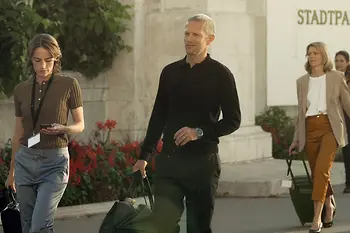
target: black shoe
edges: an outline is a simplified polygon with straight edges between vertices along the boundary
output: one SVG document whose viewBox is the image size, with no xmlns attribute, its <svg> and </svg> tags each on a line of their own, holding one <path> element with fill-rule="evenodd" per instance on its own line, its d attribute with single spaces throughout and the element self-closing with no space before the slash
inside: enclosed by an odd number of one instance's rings
<svg viewBox="0 0 350 233">
<path fill-rule="evenodd" d="M 330 222 L 323 222 L 323 227 L 325 228 L 329 228 L 333 226 L 333 223 L 336 212 L 336 207 L 333 212 L 333 214 L 332 221 Z"/>
<path fill-rule="evenodd" d="M 335 217 L 336 211 L 336 204 L 334 199 L 331 200 L 331 201 L 334 208 L 332 217 L 332 221 L 330 222 L 324 222 L 323 220 L 323 227 L 325 228 L 329 228 L 333 226 L 333 222 Z"/>
<path fill-rule="evenodd" d="M 309 233 L 320 233 L 323 226 L 323 224 L 321 223 L 318 229 L 311 229 L 310 228 Z"/>
<path fill-rule="evenodd" d="M 348 185 L 344 188 L 343 193 L 345 194 L 349 194 L 350 192 L 350 186 Z"/>
</svg>

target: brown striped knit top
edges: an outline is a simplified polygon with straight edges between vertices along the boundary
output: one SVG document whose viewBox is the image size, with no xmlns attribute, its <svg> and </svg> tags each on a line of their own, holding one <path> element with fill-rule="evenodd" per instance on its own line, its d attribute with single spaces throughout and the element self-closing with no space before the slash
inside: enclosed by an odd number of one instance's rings
<svg viewBox="0 0 350 233">
<path fill-rule="evenodd" d="M 52 82 L 44 99 L 35 129 L 34 128 L 34 133 L 39 133 L 41 124 L 51 124 L 56 123 L 64 125 L 67 125 L 69 111 L 82 106 L 82 92 L 78 81 L 74 78 L 62 75 L 63 74 L 55 74 L 53 78 Z M 33 77 L 17 85 L 14 90 L 15 116 L 17 117 L 21 117 L 24 130 L 24 134 L 20 141 L 23 145 L 27 146 L 29 138 L 33 136 L 33 124 L 31 112 L 31 100 L 33 84 L 33 79 L 36 77 Z M 52 135 L 40 134 L 40 143 L 32 147 L 38 149 L 51 149 L 67 147 L 68 143 L 68 135 Z M 40 84 L 37 82 L 35 86 L 35 95 L 34 108 L 36 112 L 40 102 L 47 89 L 47 81 Z"/>
</svg>

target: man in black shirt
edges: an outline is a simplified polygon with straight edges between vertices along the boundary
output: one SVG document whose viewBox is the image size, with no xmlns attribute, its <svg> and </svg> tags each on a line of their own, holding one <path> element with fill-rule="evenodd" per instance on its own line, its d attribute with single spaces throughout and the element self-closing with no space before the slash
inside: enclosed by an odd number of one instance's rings
<svg viewBox="0 0 350 233">
<path fill-rule="evenodd" d="M 229 69 L 209 56 L 208 47 L 214 39 L 214 24 L 211 18 L 200 13 L 188 19 L 185 28 L 184 38 L 186 57 L 165 67 L 161 72 L 158 90 L 154 106 L 149 123 L 147 133 L 141 149 L 140 158 L 134 166 L 134 171 L 140 170 L 144 177 L 148 159 L 163 133 L 163 148 L 161 154 L 156 157 L 155 204 L 154 209 L 155 219 L 160 233 L 178 233 L 180 229 L 178 224 L 184 209 L 184 198 L 186 199 L 187 221 L 187 233 L 211 233 L 211 221 L 213 213 L 215 194 L 221 172 L 218 151 L 219 137 L 233 133 L 239 128 L 241 121 L 240 107 L 234 78 Z M 221 110 L 223 114 L 223 119 L 219 120 Z"/>
</svg>

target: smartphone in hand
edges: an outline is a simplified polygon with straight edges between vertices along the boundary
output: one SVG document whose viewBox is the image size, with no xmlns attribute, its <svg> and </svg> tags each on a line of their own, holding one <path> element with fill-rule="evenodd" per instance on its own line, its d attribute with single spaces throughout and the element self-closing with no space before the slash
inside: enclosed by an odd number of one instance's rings
<svg viewBox="0 0 350 233">
<path fill-rule="evenodd" d="M 53 125 L 51 124 L 41 124 L 40 127 L 40 129 L 45 129 L 53 127 Z"/>
</svg>

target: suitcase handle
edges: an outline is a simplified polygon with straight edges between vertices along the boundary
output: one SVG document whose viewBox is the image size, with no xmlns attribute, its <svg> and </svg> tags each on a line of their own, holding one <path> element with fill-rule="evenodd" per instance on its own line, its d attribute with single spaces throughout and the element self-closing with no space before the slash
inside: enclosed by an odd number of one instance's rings
<svg viewBox="0 0 350 233">
<path fill-rule="evenodd" d="M 291 169 L 293 158 L 297 155 L 287 155 L 286 158 L 287 166 L 288 164 L 287 177 L 290 174 L 295 187 L 297 187 L 295 177 L 292 171 L 292 167 Z M 306 154 L 302 153 L 302 162 L 307 175 L 308 180 L 310 185 L 312 184 L 312 182 L 310 174 L 305 161 L 305 155 Z"/>
<path fill-rule="evenodd" d="M 130 194 L 131 190 L 135 188 L 140 184 L 141 184 L 141 189 L 146 192 L 147 198 L 146 200 L 146 196 L 144 196 L 145 204 L 150 206 L 150 207 L 153 211 L 154 204 L 154 200 L 153 193 L 148 177 L 143 178 L 140 171 L 139 171 L 132 173 L 130 176 L 133 178 L 131 183 L 129 187 L 127 192 L 123 191 L 121 192 L 120 197 L 122 200 L 126 198 L 126 195 Z M 135 196 L 136 190 L 131 194 L 131 198 Z M 147 200 L 148 198 L 148 202 Z"/>
<path fill-rule="evenodd" d="M 132 174 L 133 177 L 140 180 L 141 178 L 141 187 L 143 191 L 146 191 L 149 202 L 149 205 L 153 211 L 154 201 L 154 199 L 152 189 L 149 180 L 147 176 L 143 178 L 140 171 L 138 171 Z M 147 206 L 147 201 L 145 196 L 144 197 L 145 203 Z"/>
</svg>

